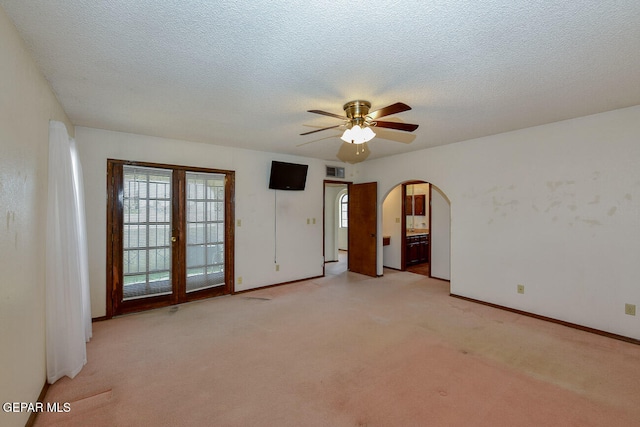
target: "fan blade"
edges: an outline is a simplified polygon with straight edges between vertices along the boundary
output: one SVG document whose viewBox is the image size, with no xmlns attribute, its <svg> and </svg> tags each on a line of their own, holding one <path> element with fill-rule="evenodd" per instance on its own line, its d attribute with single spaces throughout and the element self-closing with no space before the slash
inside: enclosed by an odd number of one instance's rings
<svg viewBox="0 0 640 427">
<path fill-rule="evenodd" d="M 314 142 L 316 142 L 316 140 L 312 140 L 310 141 L 304 142 L 306 143 L 297 144 L 296 147 L 300 147 L 310 144 Z"/>
<path fill-rule="evenodd" d="M 314 138 L 306 142 L 299 144 L 296 145 L 296 147 L 301 147 L 306 145 L 323 141 L 327 140 L 331 140 L 335 141 L 336 136 L 335 134 L 331 134 L 327 135 L 325 134 L 326 136 Z M 397 135 L 411 135 L 397 132 L 394 133 Z"/>
<path fill-rule="evenodd" d="M 301 136 L 310 134 L 326 130 L 331 129 L 337 128 L 343 125 L 341 123 L 340 125 L 330 126 L 332 127 L 327 127 L 303 133 L 300 134 Z"/>
<path fill-rule="evenodd" d="M 327 112 L 320 110 L 306 110 L 311 113 L 319 114 L 331 117 L 338 118 L 343 120 L 347 120 L 347 117 L 343 115 L 338 115 L 333 113 Z"/>
<path fill-rule="evenodd" d="M 392 129 L 376 128 L 375 131 L 376 135 L 375 139 L 382 139 L 399 143 L 410 144 L 415 141 L 416 137 L 415 133 L 404 132 L 400 132 Z"/>
<path fill-rule="evenodd" d="M 367 116 L 374 120 L 378 118 L 398 113 L 406 111 L 411 110 L 411 107 L 403 103 L 399 102 L 388 106 L 374 111 L 369 113 Z"/>
<path fill-rule="evenodd" d="M 404 131 L 411 132 L 415 131 L 419 125 L 415 124 L 411 124 L 395 122 L 385 121 L 376 121 L 375 124 L 376 127 L 387 128 Z"/>
<path fill-rule="evenodd" d="M 367 143 L 361 144 L 355 144 L 344 142 L 341 146 L 337 154 L 337 158 L 344 162 L 351 163 L 351 164 L 358 163 L 363 161 L 370 155 L 370 151 L 368 148 Z"/>
</svg>

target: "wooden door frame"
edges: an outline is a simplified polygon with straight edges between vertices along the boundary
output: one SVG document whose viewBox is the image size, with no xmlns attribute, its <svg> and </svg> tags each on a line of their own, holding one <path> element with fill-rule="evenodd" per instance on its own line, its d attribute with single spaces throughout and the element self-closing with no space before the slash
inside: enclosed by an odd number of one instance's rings
<svg viewBox="0 0 640 427">
<path fill-rule="evenodd" d="M 121 234 L 117 231 L 122 230 L 123 212 L 122 204 L 117 202 L 123 197 L 116 184 L 116 179 L 123 180 L 123 165 L 167 169 L 179 172 L 173 177 L 172 188 L 172 197 L 178 196 L 176 205 L 172 204 L 173 233 L 181 231 L 184 236 L 184 200 L 186 196 L 178 194 L 184 191 L 185 172 L 199 172 L 225 175 L 225 284 L 222 291 L 209 294 L 201 293 L 194 293 L 188 300 L 194 300 L 235 293 L 234 273 L 235 239 L 235 172 L 227 170 L 135 161 L 129 161 L 114 159 L 107 159 L 107 176 L 106 273 L 106 313 L 105 318 L 109 319 L 118 314 L 177 304 L 180 293 L 173 291 L 171 296 L 157 297 L 150 297 L 132 309 L 117 313 L 119 298 L 118 289 L 122 288 L 121 280 L 123 269 L 122 256 L 114 257 L 116 248 L 122 248 Z M 177 251 L 172 249 L 172 278 L 176 278 L 180 273 L 186 273 L 186 265 L 178 258 Z M 184 291 L 184 284 L 177 280 L 178 291 Z M 173 185 L 177 181 L 179 185 Z"/>
<path fill-rule="evenodd" d="M 407 238 L 406 233 L 406 189 L 407 185 L 422 184 L 429 184 L 428 201 L 427 199 L 429 214 L 429 233 L 428 256 L 428 262 L 431 262 L 431 189 L 431 185 L 429 182 L 421 180 L 410 180 L 402 183 L 401 208 L 402 215 L 401 226 L 401 237 L 402 241 L 401 248 L 401 271 L 406 271 L 406 242 Z M 431 272 L 429 268 L 429 277 L 431 277 Z"/>
<path fill-rule="evenodd" d="M 428 277 L 430 278 L 432 277 L 431 273 L 432 257 L 432 228 L 431 224 L 432 212 L 432 187 L 433 187 L 431 183 L 429 183 L 428 202 L 428 208 L 429 216 L 428 225 L 429 229 L 428 242 L 428 263 L 429 261 Z"/>
</svg>

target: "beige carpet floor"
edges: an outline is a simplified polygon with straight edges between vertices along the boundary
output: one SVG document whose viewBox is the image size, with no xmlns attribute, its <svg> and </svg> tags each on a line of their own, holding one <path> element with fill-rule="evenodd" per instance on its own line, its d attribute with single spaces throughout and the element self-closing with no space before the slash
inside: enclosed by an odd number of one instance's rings
<svg viewBox="0 0 640 427">
<path fill-rule="evenodd" d="M 49 388 L 47 402 L 71 402 L 71 413 L 41 413 L 35 425 L 80 426 L 537 426 L 640 426 L 640 346 L 447 296 L 449 283 L 406 272 L 386 270 L 383 278 L 370 278 L 340 270 L 339 262 L 332 264 L 324 278 L 136 314 L 94 324 L 94 337 L 88 345 L 88 364 L 74 380 L 64 378 Z"/>
</svg>

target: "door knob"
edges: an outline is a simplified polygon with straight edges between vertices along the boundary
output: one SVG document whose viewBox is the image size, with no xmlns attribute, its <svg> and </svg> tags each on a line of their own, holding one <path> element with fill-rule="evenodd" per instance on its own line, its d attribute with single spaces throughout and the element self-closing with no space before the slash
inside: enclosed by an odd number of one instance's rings
<svg viewBox="0 0 640 427">
<path fill-rule="evenodd" d="M 172 242 L 176 242 L 177 241 L 177 237 L 173 236 L 172 235 L 171 240 Z"/>
</svg>

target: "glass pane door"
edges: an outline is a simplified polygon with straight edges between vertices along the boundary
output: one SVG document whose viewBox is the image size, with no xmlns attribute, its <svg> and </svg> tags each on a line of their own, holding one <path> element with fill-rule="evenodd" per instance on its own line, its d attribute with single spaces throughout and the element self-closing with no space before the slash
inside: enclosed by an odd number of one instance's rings
<svg viewBox="0 0 640 427">
<path fill-rule="evenodd" d="M 152 163 L 142 163 L 108 159 L 107 164 L 107 239 L 107 317 L 233 293 L 233 250 L 234 246 L 233 213 L 235 174 L 229 171 Z"/>
<path fill-rule="evenodd" d="M 225 174 L 186 172 L 186 292 L 188 293 L 225 285 Z"/>
<path fill-rule="evenodd" d="M 171 213 L 172 207 L 172 170 L 123 165 L 123 301 L 155 296 L 171 294 L 173 286 L 171 281 L 172 259 L 171 239 L 172 235 Z"/>
</svg>

